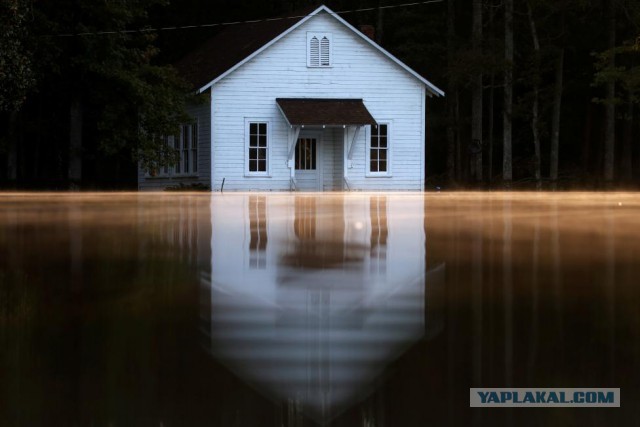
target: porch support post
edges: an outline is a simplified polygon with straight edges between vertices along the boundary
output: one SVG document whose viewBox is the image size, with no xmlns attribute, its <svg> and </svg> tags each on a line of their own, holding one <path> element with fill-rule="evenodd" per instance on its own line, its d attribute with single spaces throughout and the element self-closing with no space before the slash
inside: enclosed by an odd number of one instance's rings
<svg viewBox="0 0 640 427">
<path fill-rule="evenodd" d="M 357 126 L 355 129 L 353 137 L 350 142 L 348 151 L 348 155 L 347 157 L 349 161 L 351 161 L 355 144 L 361 127 Z"/>
<path fill-rule="evenodd" d="M 287 165 L 290 169 L 290 178 L 295 180 L 295 164 L 294 157 L 296 144 L 299 136 L 300 130 L 300 126 L 295 126 L 290 129 L 289 134 L 288 148 Z"/>
</svg>

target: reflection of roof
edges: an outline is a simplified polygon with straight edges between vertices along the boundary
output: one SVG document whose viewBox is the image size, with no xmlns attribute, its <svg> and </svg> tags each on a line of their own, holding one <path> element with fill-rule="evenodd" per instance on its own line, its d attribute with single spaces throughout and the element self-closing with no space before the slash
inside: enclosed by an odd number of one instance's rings
<svg viewBox="0 0 640 427">
<path fill-rule="evenodd" d="M 340 126 L 345 125 L 377 125 L 375 120 L 365 106 L 362 99 L 329 99 L 307 98 L 277 98 L 276 102 L 290 125 L 336 125 Z"/>
</svg>

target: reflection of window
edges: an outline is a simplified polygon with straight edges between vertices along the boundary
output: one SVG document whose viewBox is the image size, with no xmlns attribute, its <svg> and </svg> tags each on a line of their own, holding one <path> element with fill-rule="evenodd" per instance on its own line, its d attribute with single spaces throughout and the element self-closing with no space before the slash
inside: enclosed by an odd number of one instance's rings
<svg viewBox="0 0 640 427">
<path fill-rule="evenodd" d="M 266 175 L 268 172 L 268 126 L 266 122 L 248 122 L 247 167 L 248 174 Z"/>
<path fill-rule="evenodd" d="M 379 273 L 386 273 L 386 248 L 388 235 L 387 208 L 386 197 L 371 197 L 370 202 L 371 237 L 371 271 Z"/>
<path fill-rule="evenodd" d="M 249 250 L 250 252 L 250 269 L 262 269 L 266 268 L 266 255 L 265 253 L 267 245 L 266 210 L 266 198 L 263 196 L 250 196 L 249 201 L 250 238 Z"/>
<path fill-rule="evenodd" d="M 311 240 L 315 238 L 316 234 L 316 202 L 315 198 L 307 197 L 297 197 L 295 200 L 295 207 L 294 230 L 296 236 L 301 240 Z"/>
<path fill-rule="evenodd" d="M 369 172 L 372 174 L 388 174 L 389 170 L 389 126 L 386 124 L 380 124 L 376 127 L 371 127 L 371 133 L 369 151 Z"/>
<path fill-rule="evenodd" d="M 296 144 L 295 161 L 295 170 L 316 170 L 316 138 L 300 138 Z"/>
</svg>

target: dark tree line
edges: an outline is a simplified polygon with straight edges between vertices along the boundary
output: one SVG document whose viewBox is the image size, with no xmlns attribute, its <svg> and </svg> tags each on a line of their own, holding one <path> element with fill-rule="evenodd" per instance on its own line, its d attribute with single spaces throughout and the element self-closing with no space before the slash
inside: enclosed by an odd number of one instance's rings
<svg viewBox="0 0 640 427">
<path fill-rule="evenodd" d="M 636 187 L 640 180 L 639 114 L 640 90 L 640 4 L 632 0 L 451 0 L 409 7 L 383 8 L 403 0 L 326 0 L 334 11 L 371 10 L 347 13 L 342 16 L 354 25 L 374 25 L 376 41 L 447 92 L 445 98 L 428 102 L 427 131 L 427 179 L 432 186 L 561 188 L 625 186 Z M 0 0 L 0 182 L 9 187 L 102 188 L 134 186 L 137 165 L 168 164 L 176 159 L 157 136 L 175 132 L 184 115 L 184 104 L 190 101 L 188 88 L 169 65 L 220 28 L 121 33 L 117 31 L 256 19 L 284 15 L 320 2 L 300 0 L 248 1 L 212 0 L 132 0 L 127 2 Z M 90 34 L 102 31 L 116 32 L 111 34 Z"/>
</svg>

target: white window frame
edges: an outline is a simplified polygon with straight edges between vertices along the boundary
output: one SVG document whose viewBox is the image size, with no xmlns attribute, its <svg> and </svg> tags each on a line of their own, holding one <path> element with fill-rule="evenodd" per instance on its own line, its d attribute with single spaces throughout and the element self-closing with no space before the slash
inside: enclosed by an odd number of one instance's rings
<svg viewBox="0 0 640 427">
<path fill-rule="evenodd" d="M 327 32 L 307 32 L 307 41 L 306 45 L 307 55 L 307 67 L 312 68 L 331 68 L 333 65 L 333 45 L 332 34 Z M 312 63 L 311 56 L 311 41 L 314 37 L 317 38 L 319 46 L 318 49 L 318 63 Z M 328 55 L 329 63 L 325 65 L 322 64 L 322 41 L 323 37 L 327 39 L 329 44 L 328 49 Z"/>
<path fill-rule="evenodd" d="M 180 172 L 176 172 L 176 166 L 169 167 L 169 176 L 184 177 L 198 177 L 198 172 L 193 170 L 194 161 L 191 157 L 193 153 L 191 146 L 192 142 L 192 133 L 195 126 L 197 132 L 196 139 L 197 137 L 198 155 L 199 157 L 200 135 L 200 128 L 198 118 L 188 123 L 184 123 L 180 125 L 180 134 L 172 137 L 168 137 L 169 145 L 175 147 L 175 139 L 178 138 L 180 147 L 179 149 L 180 153 L 179 160 Z M 189 156 L 189 172 L 184 172 L 184 152 L 187 151 Z M 184 135 L 184 128 L 188 126 L 188 139 L 186 149 L 183 145 Z M 196 165 L 198 161 L 196 158 Z"/>
<path fill-rule="evenodd" d="M 245 118 L 244 147 L 244 173 L 245 177 L 271 177 L 271 160 L 272 142 L 271 138 L 272 128 L 271 130 L 272 124 L 269 119 L 249 118 Z M 267 128 L 266 167 L 266 171 L 250 171 L 249 164 L 250 133 L 250 125 L 255 123 L 258 124 L 266 124 Z"/>
<path fill-rule="evenodd" d="M 178 161 L 180 165 L 180 172 L 176 172 L 176 166 L 164 166 L 158 168 L 158 172 L 154 175 L 149 174 L 149 171 L 144 175 L 148 178 L 160 178 L 183 177 L 198 177 L 198 171 L 194 171 L 193 168 L 194 164 L 198 165 L 198 159 L 200 152 L 200 126 L 198 118 L 188 123 L 180 124 L 180 131 L 178 135 L 163 136 L 164 141 L 170 148 L 175 149 L 175 142 L 177 137 L 180 144 L 180 157 Z M 181 145 L 183 140 L 183 130 L 186 125 L 189 129 L 189 138 L 187 151 L 189 152 L 189 172 L 184 172 L 184 159 L 183 154 L 185 150 L 183 146 Z M 194 150 L 192 147 L 193 131 L 195 125 L 196 131 L 196 156 L 195 163 L 193 158 Z"/>
<path fill-rule="evenodd" d="M 387 125 L 387 170 L 383 172 L 372 172 L 370 164 L 371 158 L 371 139 L 372 133 L 376 131 L 376 127 L 371 126 L 367 126 L 366 137 L 365 170 L 365 177 L 392 177 L 393 151 L 393 126 L 391 120 L 379 120 L 378 125 Z"/>
</svg>

